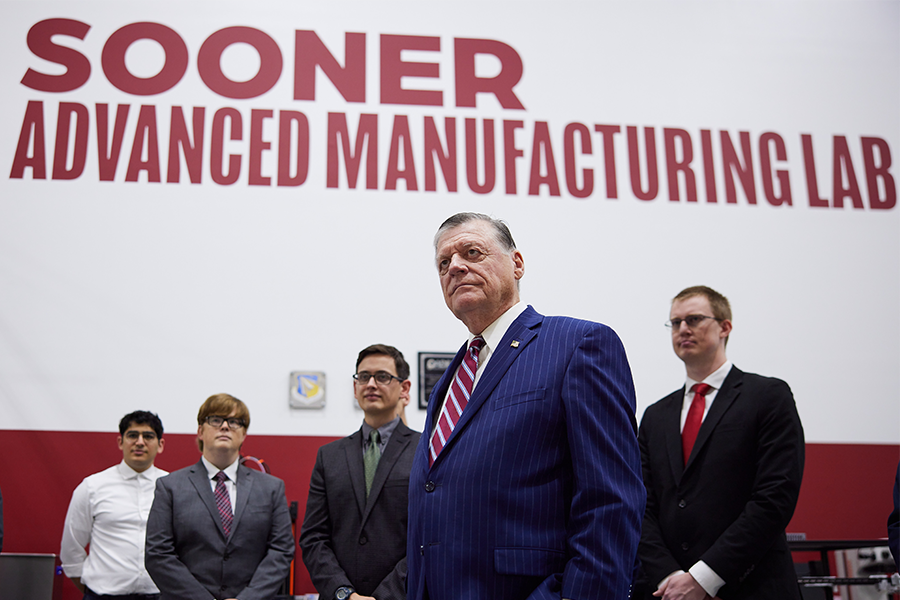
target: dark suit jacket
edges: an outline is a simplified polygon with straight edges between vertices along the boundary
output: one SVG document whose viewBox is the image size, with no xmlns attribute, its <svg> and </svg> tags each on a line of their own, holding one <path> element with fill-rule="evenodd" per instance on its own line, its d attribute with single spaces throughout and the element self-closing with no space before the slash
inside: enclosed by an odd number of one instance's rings
<svg viewBox="0 0 900 600">
<path fill-rule="evenodd" d="M 897 473 L 893 490 L 893 511 L 889 516 L 887 525 L 888 529 L 889 547 L 894 559 L 897 570 L 900 571 L 900 464 L 898 464 Z"/>
<path fill-rule="evenodd" d="M 406 554 L 409 474 L 415 449 L 421 435 L 399 422 L 391 435 L 380 460 L 368 499 L 366 497 L 361 430 L 320 448 L 311 478 L 307 507 L 299 542 L 312 581 L 323 600 L 332 598 L 337 587 L 349 585 L 362 595 L 373 596 L 379 600 L 400 600 L 406 598 Z"/>
<path fill-rule="evenodd" d="M 161 600 L 204 600 L 230 598 L 245 600 L 268 600 L 274 596 L 287 576 L 294 551 L 293 538 L 283 482 L 275 477 L 242 466 L 238 467 L 236 507 L 230 536 L 226 539 L 206 469 L 201 461 L 192 466 L 179 470 L 157 480 L 155 496 L 147 524 L 145 565 L 161 593 Z"/>
<path fill-rule="evenodd" d="M 631 373 L 621 342 L 612 330 L 600 324 L 563 317 L 543 317 L 529 307 L 512 324 L 490 358 L 457 425 L 433 466 L 429 467 L 427 433 L 420 440 L 410 478 L 410 507 L 408 561 L 408 599 L 423 600 L 426 587 L 431 600 L 519 600 L 530 599 L 617 600 L 627 598 L 644 506 L 635 423 L 635 399 Z M 430 432 L 443 398 L 465 350 L 464 344 L 430 397 L 425 431 Z"/>
<path fill-rule="evenodd" d="M 703 423 L 685 469 L 681 450 L 680 417 L 684 395 L 684 387 L 649 407 L 642 418 L 639 437 L 647 502 L 639 555 L 653 588 L 673 571 L 687 570 L 700 559 L 727 582 L 717 595 L 724 599 L 773 600 L 800 599 L 792 558 L 783 533 L 792 516 L 800 490 L 804 460 L 804 436 L 791 391 L 786 382 L 740 371 L 732 366 Z"/>
</svg>

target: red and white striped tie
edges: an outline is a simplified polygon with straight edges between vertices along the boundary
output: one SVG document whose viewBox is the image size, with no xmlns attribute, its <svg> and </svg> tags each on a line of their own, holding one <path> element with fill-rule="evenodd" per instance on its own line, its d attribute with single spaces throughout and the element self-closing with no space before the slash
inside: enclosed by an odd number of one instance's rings
<svg viewBox="0 0 900 600">
<path fill-rule="evenodd" d="M 453 380 L 447 400 L 439 416 L 438 423 L 430 442 L 430 466 L 434 462 L 449 438 L 469 400 L 473 389 L 480 351 L 484 344 L 484 339 L 480 336 L 473 339 Z"/>
<path fill-rule="evenodd" d="M 228 478 L 224 471 L 220 471 L 213 477 L 217 482 L 214 493 L 217 507 L 219 511 L 223 527 L 226 537 L 230 535 L 231 528 L 233 521 L 233 514 L 229 494 L 224 482 Z"/>
</svg>

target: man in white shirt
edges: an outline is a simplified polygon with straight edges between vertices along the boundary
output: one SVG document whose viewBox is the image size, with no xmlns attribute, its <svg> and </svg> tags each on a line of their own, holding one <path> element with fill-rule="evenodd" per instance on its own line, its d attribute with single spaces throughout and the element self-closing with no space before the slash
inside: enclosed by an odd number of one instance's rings
<svg viewBox="0 0 900 600">
<path fill-rule="evenodd" d="M 674 351 L 686 368 L 686 385 L 649 407 L 642 418 L 639 437 L 647 502 L 638 554 L 655 596 L 668 600 L 702 600 L 714 597 L 724 600 L 800 600 L 800 594 L 785 531 L 793 513 L 800 490 L 804 460 L 804 435 L 790 388 L 784 381 L 741 371 L 726 358 L 726 345 L 733 327 L 730 304 L 723 295 L 703 285 L 685 289 L 672 300 L 669 323 Z"/>
<path fill-rule="evenodd" d="M 151 600 L 159 597 L 157 589 L 144 567 L 144 550 L 146 525 L 154 496 L 156 480 L 168 472 L 154 467 L 154 459 L 164 450 L 163 427 L 158 415 L 147 411 L 136 411 L 123 417 L 119 425 L 118 445 L 124 456 L 121 463 L 85 478 L 73 493 L 65 520 L 60 555 L 64 572 L 84 594 L 85 600 L 112 597 L 128 600 Z"/>
</svg>

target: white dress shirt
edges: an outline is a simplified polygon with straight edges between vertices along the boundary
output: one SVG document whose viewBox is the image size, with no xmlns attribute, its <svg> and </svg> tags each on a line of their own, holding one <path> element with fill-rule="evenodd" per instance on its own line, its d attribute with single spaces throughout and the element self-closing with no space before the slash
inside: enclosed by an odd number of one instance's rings
<svg viewBox="0 0 900 600">
<path fill-rule="evenodd" d="M 159 593 L 144 566 L 144 554 L 146 526 L 155 491 L 156 479 L 169 473 L 153 466 L 138 474 L 124 462 L 85 478 L 73 493 L 65 520 L 60 552 L 60 557 L 64 571 L 69 578 L 81 578 L 82 583 L 98 594 L 117 595 Z M 89 554 L 85 549 L 90 544 Z"/>
<path fill-rule="evenodd" d="M 238 467 L 240 463 L 239 457 L 230 465 L 224 469 L 220 469 L 226 473 L 227 478 L 224 483 L 228 492 L 231 505 L 231 510 L 233 515 L 235 509 L 237 492 L 236 488 L 236 484 Z M 221 470 L 204 457 L 202 457 L 202 461 L 207 470 L 211 488 L 214 494 L 218 482 L 212 478 Z"/>
</svg>

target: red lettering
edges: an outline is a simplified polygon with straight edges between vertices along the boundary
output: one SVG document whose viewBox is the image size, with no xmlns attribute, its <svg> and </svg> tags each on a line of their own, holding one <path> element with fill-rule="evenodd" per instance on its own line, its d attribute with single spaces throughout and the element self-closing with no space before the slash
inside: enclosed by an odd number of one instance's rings
<svg viewBox="0 0 900 600">
<path fill-rule="evenodd" d="M 580 140 L 580 153 L 588 155 L 592 154 L 591 132 L 586 125 L 579 123 L 569 123 L 564 129 L 564 158 L 567 189 L 571 195 L 577 198 L 588 198 L 593 191 L 593 169 L 583 169 L 581 173 L 582 186 L 578 187 L 578 179 L 575 152 L 575 134 L 577 133 Z"/>
<path fill-rule="evenodd" d="M 894 178 L 888 171 L 891 164 L 891 158 L 890 149 L 886 141 L 880 138 L 870 137 L 861 137 L 862 146 L 870 208 L 875 209 L 892 209 L 896 204 L 896 188 Z M 882 181 L 885 193 L 883 198 L 879 193 L 878 179 Z M 880 159 L 880 164 L 876 166 L 874 150 L 877 146 Z"/>
<path fill-rule="evenodd" d="M 242 117 L 240 112 L 233 108 L 226 107 L 218 110 L 213 117 L 211 141 L 210 164 L 211 176 L 214 182 L 220 185 L 230 185 L 235 183 L 239 178 L 241 167 L 241 156 L 234 154 L 229 155 L 228 170 L 224 169 L 224 141 L 225 121 L 228 120 L 230 125 L 230 140 L 237 141 L 242 140 Z"/>
<path fill-rule="evenodd" d="M 91 26 L 76 20 L 58 18 L 41 21 L 32 26 L 27 35 L 27 45 L 34 55 L 50 62 L 61 65 L 66 69 L 65 73 L 58 75 L 48 75 L 29 68 L 21 80 L 22 84 L 34 90 L 49 92 L 66 92 L 75 90 L 87 82 L 91 72 L 90 62 L 84 55 L 73 49 L 54 44 L 51 38 L 55 35 L 66 35 L 83 41 Z"/>
<path fill-rule="evenodd" d="M 495 157 L 494 134 L 494 119 L 484 119 L 483 125 L 484 184 L 478 184 L 478 165 L 477 139 L 476 118 L 467 118 L 465 122 L 466 140 L 466 154 L 467 182 L 470 189 L 475 193 L 486 194 L 493 190 L 495 183 Z"/>
<path fill-rule="evenodd" d="M 297 111 L 280 111 L 279 116 L 279 142 L 278 165 L 278 186 L 300 186 L 307 180 L 309 164 L 309 122 L 305 114 Z M 290 174 L 291 147 L 296 148 L 295 175 Z M 296 144 L 291 143 L 294 139 L 293 132 L 296 123 Z"/>
<path fill-rule="evenodd" d="M 775 147 L 776 159 L 783 162 L 787 159 L 785 143 L 781 137 L 775 133 L 767 132 L 762 135 L 759 142 L 760 154 L 760 164 L 764 193 L 767 200 L 772 206 L 780 206 L 784 204 L 791 205 L 792 201 L 788 170 L 775 171 L 774 173 L 778 180 L 780 195 L 776 195 L 774 188 L 773 173 L 771 165 L 770 147 L 773 143 Z"/>
<path fill-rule="evenodd" d="M 96 104 L 96 115 L 98 146 L 99 175 L 100 181 L 113 181 L 115 176 L 129 111 L 131 105 L 118 105 L 111 144 L 110 144 L 108 131 L 109 127 L 107 104 Z"/>
<path fill-rule="evenodd" d="M 426 180 L 425 187 L 426 191 L 436 191 L 436 176 L 433 157 L 437 156 L 448 192 L 457 192 L 457 166 L 455 117 L 445 117 L 445 133 L 447 141 L 447 148 L 445 152 L 440 140 L 433 117 L 425 117 L 425 134 L 424 138 L 425 144 L 425 174 Z"/>
<path fill-rule="evenodd" d="M 524 123 L 520 120 L 503 122 L 504 140 L 504 156 L 505 168 L 506 194 L 514 196 L 517 192 L 516 158 L 524 156 L 524 152 L 515 146 L 515 130 L 524 128 Z"/>
<path fill-rule="evenodd" d="M 319 66 L 347 102 L 365 102 L 366 74 L 366 33 L 345 33 L 345 66 L 342 68 L 314 31 L 297 30 L 295 34 L 294 100 L 316 100 L 316 67 Z"/>
<path fill-rule="evenodd" d="M 533 142 L 529 191 L 529 195 L 539 195 L 540 185 L 548 185 L 550 196 L 560 196 L 560 189 L 550 137 L 548 122 L 536 121 Z M 547 175 L 541 175 L 542 166 Z M 543 156 L 543 165 L 540 163 Z"/>
<path fill-rule="evenodd" d="M 385 186 L 386 190 L 396 190 L 398 178 L 405 179 L 406 191 L 414 191 L 418 189 L 408 122 L 408 118 L 403 115 L 395 115 L 389 154 Z M 400 168 L 400 147 L 403 149 L 402 156 L 404 168 Z"/>
<path fill-rule="evenodd" d="M 155 110 L 155 106 L 142 106 L 139 113 L 137 126 L 129 164 L 126 174 L 126 181 L 137 182 L 140 171 L 146 171 L 150 182 L 161 182 L 158 145 L 158 135 Z M 141 160 L 144 153 L 145 138 L 147 143 L 147 161 Z"/>
<path fill-rule="evenodd" d="M 58 113 L 56 139 L 54 155 L 52 179 L 57 180 L 70 180 L 79 177 L 83 172 L 86 161 L 89 126 L 89 116 L 87 108 L 81 104 L 60 102 Z M 67 170 L 69 141 L 72 116 L 75 116 L 75 137 L 73 146 L 72 167 Z"/>
<path fill-rule="evenodd" d="M 327 188 L 338 188 L 338 144 L 337 139 L 340 135 L 349 189 L 355 189 L 362 155 L 365 144 L 367 157 L 366 166 L 366 189 L 377 189 L 377 114 L 361 114 L 358 127 L 354 153 L 350 151 L 350 142 L 346 119 L 346 115 L 342 113 L 328 113 Z"/>
<path fill-rule="evenodd" d="M 617 179 L 615 165 L 615 158 L 614 135 L 620 133 L 620 126 L 614 125 L 594 125 L 595 132 L 600 133 L 603 141 L 604 149 L 605 172 L 606 186 L 606 195 L 608 199 L 613 199 L 617 198 Z"/>
<path fill-rule="evenodd" d="M 809 202 L 810 207 L 825 208 L 829 207 L 828 200 L 819 196 L 817 181 L 815 164 L 812 141 L 812 136 L 804 133 L 801 137 Z"/>
<path fill-rule="evenodd" d="M 523 74 L 523 63 L 521 58 L 511 46 L 496 40 L 455 38 L 455 69 L 456 107 L 475 107 L 477 93 L 493 93 L 504 109 L 525 109 L 513 91 Z M 483 78 L 475 75 L 475 57 L 479 54 L 490 54 L 499 59 L 501 66 L 500 71 L 495 77 Z"/>
<path fill-rule="evenodd" d="M 715 181 L 713 152 L 711 134 L 711 130 L 701 130 L 701 146 L 703 158 L 704 172 L 704 177 L 707 203 L 717 203 L 717 190 Z"/>
<path fill-rule="evenodd" d="M 251 111 L 251 118 L 249 158 L 249 185 L 271 185 L 271 177 L 266 177 L 261 174 L 262 152 L 271 149 L 271 142 L 263 140 L 262 136 L 265 119 L 273 118 L 273 110 L 267 110 L 255 109 Z"/>
<path fill-rule="evenodd" d="M 854 208 L 860 209 L 864 208 L 847 142 L 845 136 L 834 136 L 833 171 L 833 207 L 838 208 L 843 208 L 843 201 L 846 196 L 850 198 Z M 843 174 L 846 169 L 848 184 L 846 189 L 843 185 Z"/>
<path fill-rule="evenodd" d="M 214 33 L 202 44 L 198 56 L 198 70 L 201 78 L 210 90 L 222 96 L 233 99 L 246 99 L 258 97 L 272 89 L 280 77 L 283 65 L 283 58 L 277 43 L 267 34 L 255 28 L 236 26 L 222 29 Z M 237 82 L 225 76 L 221 69 L 221 57 L 226 48 L 237 43 L 246 43 L 256 50 L 260 59 L 259 71 L 249 81 Z"/>
<path fill-rule="evenodd" d="M 180 181 L 180 168 L 179 149 L 184 156 L 191 184 L 201 183 L 205 108 L 194 106 L 192 116 L 193 144 L 188 133 L 184 114 L 181 106 L 173 106 L 171 110 L 171 117 L 168 155 L 167 178 L 167 183 L 176 183 Z"/>
<path fill-rule="evenodd" d="M 726 187 L 726 202 L 731 203 L 737 203 L 736 190 L 733 177 L 735 169 L 738 173 L 742 187 L 749 204 L 757 204 L 752 163 L 751 146 L 749 132 L 739 132 L 742 151 L 745 160 L 743 165 L 738 156 L 727 131 L 721 131 L 720 136 L 722 147 L 724 176 Z"/>
<path fill-rule="evenodd" d="M 641 173 L 637 127 L 633 126 L 627 126 L 627 134 L 632 191 L 638 199 L 647 201 L 655 199 L 658 193 L 658 175 L 655 142 L 655 132 L 653 127 L 645 127 L 644 133 L 645 141 L 645 150 L 647 165 L 647 191 L 643 189 L 641 181 Z"/>
<path fill-rule="evenodd" d="M 670 201 L 680 201 L 680 192 L 678 182 L 678 172 L 682 173 L 685 181 L 686 197 L 687 202 L 697 202 L 696 182 L 694 173 L 690 166 L 693 159 L 693 154 L 690 134 L 682 129 L 664 128 L 664 139 L 669 197 Z M 678 148 L 675 143 L 678 139 L 682 160 L 677 160 Z"/>
<path fill-rule="evenodd" d="M 402 88 L 402 77 L 439 78 L 439 65 L 435 63 L 405 62 L 400 59 L 402 50 L 440 51 L 440 37 L 381 35 L 381 104 L 396 104 L 442 106 L 443 101 L 442 92 L 434 90 L 408 90 Z"/>
<path fill-rule="evenodd" d="M 110 83 L 118 89 L 129 94 L 144 96 L 159 94 L 172 88 L 180 81 L 186 71 L 188 63 L 188 53 L 186 45 L 180 36 L 169 27 L 157 23 L 141 22 L 124 26 L 111 35 L 104 46 L 101 56 L 102 69 Z M 129 71 L 125 62 L 125 56 L 128 49 L 134 42 L 144 39 L 154 40 L 162 46 L 166 56 L 164 65 L 158 74 L 148 78 L 137 77 Z"/>
<path fill-rule="evenodd" d="M 23 179 L 25 168 L 32 168 L 32 179 L 46 179 L 46 160 L 44 130 L 43 103 L 39 101 L 29 101 L 27 105 L 24 118 L 10 175 L 10 179 Z M 33 146 L 32 156 L 28 155 L 29 148 Z"/>
</svg>

